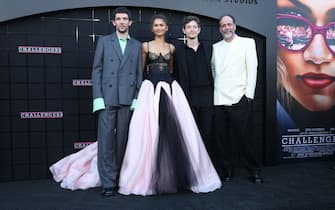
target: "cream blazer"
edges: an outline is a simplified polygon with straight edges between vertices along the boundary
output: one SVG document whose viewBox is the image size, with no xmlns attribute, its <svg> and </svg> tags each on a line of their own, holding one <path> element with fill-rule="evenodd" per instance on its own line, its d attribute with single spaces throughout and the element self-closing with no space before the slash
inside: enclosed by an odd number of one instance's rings
<svg viewBox="0 0 335 210">
<path fill-rule="evenodd" d="M 249 98 L 253 99 L 255 91 L 257 76 L 257 67 L 258 65 L 256 47 L 254 39 L 242 37 L 235 35 L 235 37 L 231 42 L 227 42 L 224 40 L 218 42 L 213 45 L 213 49 L 211 61 L 213 77 L 214 79 L 214 105 L 225 105 L 229 106 L 238 103 L 243 96 L 244 95 Z"/>
</svg>

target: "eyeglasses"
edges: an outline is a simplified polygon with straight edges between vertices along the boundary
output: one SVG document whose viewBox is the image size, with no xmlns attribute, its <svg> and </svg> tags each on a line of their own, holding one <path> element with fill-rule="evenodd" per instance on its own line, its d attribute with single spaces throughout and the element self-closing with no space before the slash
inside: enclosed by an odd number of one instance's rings
<svg viewBox="0 0 335 210">
<path fill-rule="evenodd" d="M 335 22 L 331 22 L 324 26 L 317 26 L 313 23 L 307 19 L 301 16 L 292 15 L 288 14 L 277 14 L 277 41 L 279 46 L 287 50 L 297 52 L 305 50 L 310 44 L 313 38 L 317 34 L 321 34 L 324 38 L 329 50 L 335 55 Z"/>
</svg>

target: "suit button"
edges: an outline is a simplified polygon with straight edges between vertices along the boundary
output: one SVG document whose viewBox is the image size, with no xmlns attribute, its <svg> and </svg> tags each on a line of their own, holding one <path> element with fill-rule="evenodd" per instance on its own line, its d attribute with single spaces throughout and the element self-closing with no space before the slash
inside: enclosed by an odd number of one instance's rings
<svg viewBox="0 0 335 210">
<path fill-rule="evenodd" d="M 112 87 L 112 84 L 110 84 L 109 87 Z"/>
<path fill-rule="evenodd" d="M 132 75 L 134 73 L 131 72 L 128 74 Z"/>
<path fill-rule="evenodd" d="M 114 75 L 114 72 L 111 72 L 112 75 Z"/>
</svg>

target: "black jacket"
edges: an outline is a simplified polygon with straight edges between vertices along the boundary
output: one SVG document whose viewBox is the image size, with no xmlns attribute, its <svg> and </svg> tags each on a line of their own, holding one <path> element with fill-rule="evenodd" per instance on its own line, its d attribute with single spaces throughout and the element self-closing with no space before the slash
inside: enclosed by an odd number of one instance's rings
<svg viewBox="0 0 335 210">
<path fill-rule="evenodd" d="M 181 43 L 177 43 L 176 45 L 175 43 L 175 49 L 173 57 L 174 61 L 174 73 L 173 75 L 177 81 L 178 81 L 184 92 L 189 102 L 190 102 L 191 90 L 189 78 L 189 73 L 193 71 L 187 67 L 186 54 L 185 52 L 187 47 L 185 44 Z M 205 57 L 203 58 L 206 63 L 206 70 L 208 74 L 209 82 L 211 86 L 210 90 L 206 91 L 206 94 L 202 94 L 207 96 L 205 97 L 207 98 L 199 98 L 199 100 L 204 100 L 208 101 L 208 105 L 212 105 L 213 103 L 213 90 L 214 86 L 213 83 L 213 79 L 211 69 L 211 46 L 209 45 L 205 45 L 204 43 L 200 43 L 204 49 Z"/>
</svg>

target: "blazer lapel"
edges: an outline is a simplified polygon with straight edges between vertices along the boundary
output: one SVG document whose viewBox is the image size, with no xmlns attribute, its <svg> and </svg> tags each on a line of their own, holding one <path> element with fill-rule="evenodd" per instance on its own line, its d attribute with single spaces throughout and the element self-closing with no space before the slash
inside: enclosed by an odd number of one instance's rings
<svg viewBox="0 0 335 210">
<path fill-rule="evenodd" d="M 122 60 L 122 54 L 121 49 L 118 38 L 117 37 L 115 33 L 114 33 L 111 38 L 111 45 L 114 51 L 115 51 L 117 56 L 120 61 Z"/>
<path fill-rule="evenodd" d="M 221 54 L 223 59 L 223 66 L 222 70 L 225 70 L 227 66 L 231 66 L 236 60 L 236 54 L 237 56 L 240 52 L 240 48 L 237 48 L 235 43 L 228 43 L 230 44 L 226 44 L 225 48 L 223 50 L 223 46 L 221 49 L 222 50 Z M 237 36 L 236 38 L 238 38 Z M 222 44 L 224 44 L 223 42 Z"/>
<path fill-rule="evenodd" d="M 215 59 L 220 59 L 219 64 L 220 62 L 219 68 L 216 70 L 221 73 L 222 72 L 223 72 L 228 64 L 229 60 L 228 57 L 229 51 L 228 53 L 229 49 L 225 48 L 225 44 L 223 40 L 220 44 L 222 46 L 218 46 L 216 55 L 217 55 L 218 58 Z"/>
</svg>

